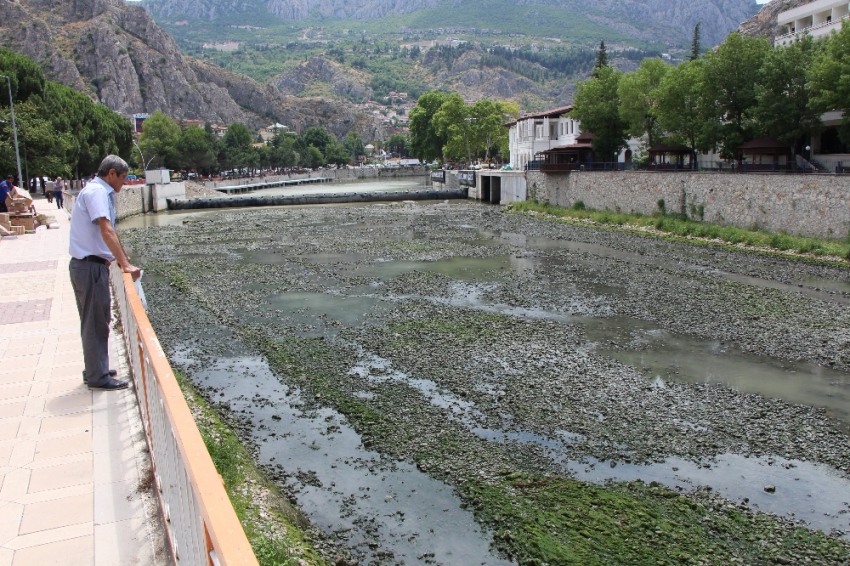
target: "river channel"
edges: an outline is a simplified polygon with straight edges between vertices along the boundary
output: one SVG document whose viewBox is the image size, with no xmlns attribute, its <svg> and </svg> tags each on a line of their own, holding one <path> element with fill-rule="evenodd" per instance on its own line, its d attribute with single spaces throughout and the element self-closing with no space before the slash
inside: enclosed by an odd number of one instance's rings
<svg viewBox="0 0 850 566">
<path fill-rule="evenodd" d="M 555 223 L 472 203 L 443 202 L 221 210 L 136 217 L 119 225 L 135 259 L 144 269 L 151 319 L 171 359 L 213 401 L 249 425 L 243 431 L 259 449 L 257 456 L 312 522 L 364 564 L 492 564 L 533 563 L 504 532 L 505 515 L 491 513 L 485 497 L 471 495 L 472 485 L 501 485 L 501 476 L 545 478 L 509 484 L 509 492 L 560 477 L 614 490 L 640 481 L 701 502 L 705 487 L 731 505 L 772 515 L 781 523 L 830 534 L 850 549 L 850 355 L 850 269 L 669 242 L 624 233 Z M 386 189 L 415 188 L 419 183 L 404 180 Z"/>
</svg>

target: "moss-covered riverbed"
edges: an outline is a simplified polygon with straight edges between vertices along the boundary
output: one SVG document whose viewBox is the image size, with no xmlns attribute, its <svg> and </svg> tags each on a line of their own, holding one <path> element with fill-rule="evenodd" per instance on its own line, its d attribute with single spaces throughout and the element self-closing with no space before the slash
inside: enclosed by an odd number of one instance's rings
<svg viewBox="0 0 850 566">
<path fill-rule="evenodd" d="M 266 472 L 325 534 L 313 545 L 328 562 L 391 564 L 850 564 L 850 438 L 847 433 L 850 414 L 850 272 L 846 268 L 661 240 L 501 213 L 498 209 L 464 202 L 251 210 L 190 217 L 183 225 L 127 231 L 122 235 L 144 268 L 151 320 L 171 357 L 206 398 L 233 422 Z"/>
</svg>

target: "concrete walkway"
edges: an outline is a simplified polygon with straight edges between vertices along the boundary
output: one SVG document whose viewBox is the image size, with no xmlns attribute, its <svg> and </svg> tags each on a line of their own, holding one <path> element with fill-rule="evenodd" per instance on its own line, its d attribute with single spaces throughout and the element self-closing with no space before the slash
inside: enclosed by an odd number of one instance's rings
<svg viewBox="0 0 850 566">
<path fill-rule="evenodd" d="M 150 463 L 133 388 L 117 392 L 90 391 L 82 382 L 83 357 L 79 334 L 79 320 L 68 272 L 69 216 L 44 199 L 34 201 L 39 212 L 55 216 L 60 228 L 0 241 L 0 483 L 0 565 L 126 566 L 168 564 L 164 536 L 151 487 Z M 122 341 L 114 333 L 110 341 L 111 367 L 118 370 L 120 379 L 129 379 Z"/>
</svg>

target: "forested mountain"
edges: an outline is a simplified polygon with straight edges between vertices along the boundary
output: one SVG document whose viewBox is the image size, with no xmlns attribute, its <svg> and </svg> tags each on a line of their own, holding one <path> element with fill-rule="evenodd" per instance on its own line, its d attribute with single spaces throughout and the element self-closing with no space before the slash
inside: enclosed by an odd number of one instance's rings
<svg viewBox="0 0 850 566">
<path fill-rule="evenodd" d="M 597 41 L 615 36 L 647 41 L 658 41 L 673 46 L 684 46 L 689 40 L 694 26 L 701 21 L 705 44 L 715 46 L 743 21 L 757 12 L 756 0 L 523 0 L 508 2 L 501 0 L 197 0 L 146 0 L 146 4 L 158 19 L 221 20 L 236 23 L 242 20 L 256 22 L 265 14 L 288 21 L 311 22 L 346 21 L 355 29 L 363 21 L 386 19 L 386 29 L 397 29 L 399 24 L 410 27 L 433 28 L 471 27 L 492 29 L 496 28 L 503 33 L 524 33 L 534 35 L 537 27 L 541 35 L 552 35 L 568 41 L 576 30 L 580 38 L 590 33 Z"/>
<path fill-rule="evenodd" d="M 284 95 L 273 86 L 184 55 L 172 37 L 156 24 L 148 12 L 142 6 L 126 4 L 121 0 L 19 0 L 15 2 L 0 2 L 0 44 L 35 60 L 44 70 L 47 78 L 72 87 L 126 116 L 159 110 L 176 119 L 201 119 L 226 124 L 239 121 L 256 127 L 272 121 L 305 127 L 322 124 L 341 136 L 351 129 L 373 132 L 375 120 L 328 100 L 297 98 Z"/>
</svg>

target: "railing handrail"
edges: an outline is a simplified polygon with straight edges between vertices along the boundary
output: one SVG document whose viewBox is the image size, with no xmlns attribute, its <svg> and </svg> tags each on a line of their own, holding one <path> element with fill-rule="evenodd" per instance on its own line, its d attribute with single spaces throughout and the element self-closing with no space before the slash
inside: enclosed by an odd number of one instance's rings
<svg viewBox="0 0 850 566">
<path fill-rule="evenodd" d="M 175 528 L 198 531 L 192 539 L 198 545 L 204 544 L 204 549 L 192 548 L 186 555 L 204 557 L 196 566 L 258 566 L 258 562 L 225 490 L 222 479 L 215 467 L 174 374 L 139 298 L 130 274 L 123 274 L 117 266 L 113 266 L 113 283 L 119 297 L 125 340 L 131 360 L 131 366 L 157 482 L 161 508 L 167 516 L 170 503 L 186 507 L 195 502 L 203 525 L 171 525 L 169 531 L 170 539 Z M 163 488 L 157 466 L 183 465 L 176 474 L 185 473 L 194 496 L 193 501 L 163 501 Z M 152 397 L 147 389 L 152 386 L 158 387 L 157 395 L 166 418 L 170 431 L 154 431 L 149 403 Z M 158 432 L 170 433 L 179 451 L 180 462 L 161 461 L 169 453 L 167 448 L 158 446 L 154 438 Z M 178 554 L 180 544 L 191 544 L 186 541 L 171 541 L 172 554 Z M 191 521 L 194 517 L 192 512 L 181 514 Z M 176 512 L 166 519 L 172 524 L 176 516 Z"/>
</svg>

